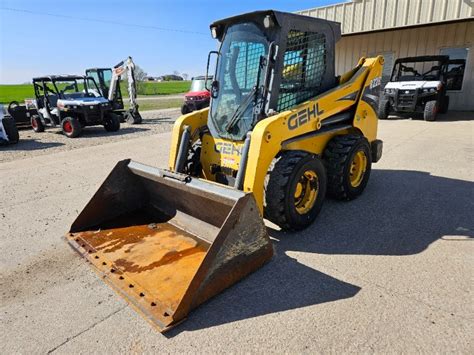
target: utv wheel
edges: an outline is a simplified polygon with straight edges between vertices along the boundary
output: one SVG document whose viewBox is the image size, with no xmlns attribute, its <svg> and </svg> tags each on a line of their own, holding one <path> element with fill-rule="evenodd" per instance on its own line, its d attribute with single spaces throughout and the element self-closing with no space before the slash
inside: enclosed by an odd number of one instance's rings
<svg viewBox="0 0 474 355">
<path fill-rule="evenodd" d="M 444 114 L 448 112 L 449 105 L 450 99 L 449 101 L 449 96 L 443 96 L 441 100 L 441 104 L 439 112 L 443 114 Z"/>
<path fill-rule="evenodd" d="M 438 105 L 437 101 L 433 100 L 434 101 L 430 101 L 426 102 L 424 110 L 424 120 L 427 121 L 435 121 L 439 106 Z"/>
<path fill-rule="evenodd" d="M 44 132 L 45 128 L 39 116 L 40 115 L 32 115 L 31 120 L 31 125 L 33 130 L 38 133 L 43 132 Z"/>
<path fill-rule="evenodd" d="M 8 143 L 10 144 L 14 144 L 18 143 L 19 139 L 19 133 L 14 119 L 10 117 L 4 117 L 2 120 L 4 131 L 8 138 Z"/>
<path fill-rule="evenodd" d="M 106 131 L 111 132 L 115 132 L 119 130 L 120 128 L 120 120 L 119 116 L 113 113 L 109 113 L 105 119 L 104 127 Z"/>
<path fill-rule="evenodd" d="M 192 112 L 188 105 L 184 104 L 185 105 L 182 105 L 181 109 L 181 113 L 184 115 L 189 113 Z"/>
<path fill-rule="evenodd" d="M 325 150 L 324 155 L 327 169 L 328 181 L 328 194 L 333 197 L 339 200 L 352 200 L 359 196 L 364 190 L 369 180 L 371 169 L 371 160 L 370 147 L 366 138 L 358 135 L 341 135 L 333 138 L 328 144 Z"/>
<path fill-rule="evenodd" d="M 389 100 L 385 99 L 386 98 L 381 97 L 379 101 L 378 112 L 377 112 L 379 120 L 380 119 L 386 119 L 388 118 L 390 109 L 390 105 Z"/>
<path fill-rule="evenodd" d="M 61 127 L 64 135 L 68 137 L 69 138 L 75 138 L 79 136 L 81 134 L 82 130 L 82 126 L 80 122 L 77 118 L 73 117 L 65 117 L 61 122 Z"/>
<path fill-rule="evenodd" d="M 301 151 L 287 151 L 282 153 L 279 159 L 275 164 L 273 170 L 269 173 L 268 182 L 265 189 L 265 217 L 285 230 L 300 230 L 307 227 L 315 220 L 321 209 L 326 193 L 326 172 L 322 162 L 316 155 Z"/>
</svg>

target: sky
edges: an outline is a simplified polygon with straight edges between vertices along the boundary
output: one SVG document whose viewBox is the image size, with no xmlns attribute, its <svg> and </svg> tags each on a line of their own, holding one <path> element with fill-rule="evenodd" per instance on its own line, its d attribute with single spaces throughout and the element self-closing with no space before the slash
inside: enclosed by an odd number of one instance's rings
<svg viewBox="0 0 474 355">
<path fill-rule="evenodd" d="M 69 1 L 61 0 L 0 0 L 0 84 L 16 84 L 30 82 L 32 77 L 51 74 L 83 74 L 86 68 L 95 67 L 111 67 L 130 55 L 139 66 L 152 77 L 175 72 L 186 73 L 191 76 L 205 74 L 208 51 L 217 49 L 217 42 L 210 37 L 209 25 L 213 21 L 241 13 L 269 9 L 291 12 L 336 3 L 342 0 L 159 0 L 136 0 L 132 1 L 90 0 Z"/>
</svg>

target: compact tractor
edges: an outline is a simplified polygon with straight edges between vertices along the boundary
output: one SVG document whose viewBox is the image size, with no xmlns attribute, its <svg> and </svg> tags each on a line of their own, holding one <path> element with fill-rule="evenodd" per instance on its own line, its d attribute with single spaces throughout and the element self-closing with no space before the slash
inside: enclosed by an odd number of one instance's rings
<svg viewBox="0 0 474 355">
<path fill-rule="evenodd" d="M 219 51 L 209 53 L 216 56 L 217 62 L 210 90 L 210 107 L 181 116 L 174 125 L 168 169 L 156 168 L 129 160 L 120 161 L 75 221 L 66 237 L 70 243 L 102 276 L 114 288 L 163 332 L 182 321 L 191 310 L 260 267 L 272 257 L 273 249 L 263 217 L 285 230 L 299 230 L 310 226 L 319 214 L 327 195 L 339 200 L 356 199 L 367 187 L 372 165 L 382 156 L 382 142 L 377 139 L 377 110 L 384 57 L 361 58 L 353 69 L 339 76 L 335 76 L 335 45 L 340 36 L 340 24 L 331 21 L 275 11 L 257 11 L 211 23 L 211 35 L 220 42 Z"/>
</svg>

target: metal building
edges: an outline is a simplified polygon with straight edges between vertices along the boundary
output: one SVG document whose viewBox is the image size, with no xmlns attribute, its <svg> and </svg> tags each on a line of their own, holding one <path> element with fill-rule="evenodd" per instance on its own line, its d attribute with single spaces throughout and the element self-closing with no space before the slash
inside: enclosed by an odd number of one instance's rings
<svg viewBox="0 0 474 355">
<path fill-rule="evenodd" d="M 451 110 L 474 110 L 474 0 L 355 0 L 297 12 L 301 14 L 341 22 L 342 38 L 337 44 L 336 59 L 336 72 L 340 74 L 352 68 L 361 56 L 384 55 L 385 61 L 383 83 L 389 80 L 394 60 L 401 57 L 444 54 L 449 55 L 451 59 L 459 59 L 461 64 L 454 65 L 448 69 L 448 75 L 457 76 L 452 78 L 455 85 L 448 86 Z"/>
</svg>

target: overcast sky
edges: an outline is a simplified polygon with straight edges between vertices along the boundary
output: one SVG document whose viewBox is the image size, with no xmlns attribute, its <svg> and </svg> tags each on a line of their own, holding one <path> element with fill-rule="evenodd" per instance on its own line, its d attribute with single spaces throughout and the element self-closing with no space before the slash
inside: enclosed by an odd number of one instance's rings
<svg viewBox="0 0 474 355">
<path fill-rule="evenodd" d="M 0 0 L 0 83 L 9 84 L 29 82 L 33 76 L 52 74 L 81 74 L 88 67 L 111 67 L 129 55 L 150 75 L 156 76 L 177 71 L 194 75 L 204 74 L 208 51 L 216 49 L 216 42 L 210 37 L 209 24 L 215 20 L 241 13 L 258 10 L 269 9 L 284 11 L 295 11 L 338 2 L 341 0 L 185 0 L 139 0 L 129 1 L 91 0 L 70 1 L 46 0 Z"/>
</svg>

